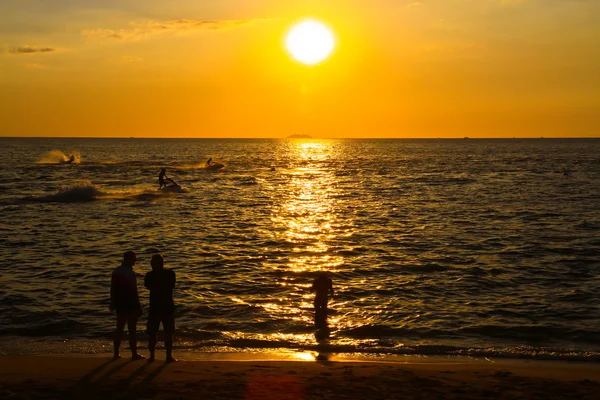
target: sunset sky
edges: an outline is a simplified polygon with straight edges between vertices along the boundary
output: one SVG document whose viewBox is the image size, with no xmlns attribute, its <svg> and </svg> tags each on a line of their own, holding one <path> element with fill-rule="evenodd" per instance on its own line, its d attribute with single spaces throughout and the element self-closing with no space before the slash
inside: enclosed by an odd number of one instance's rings
<svg viewBox="0 0 600 400">
<path fill-rule="evenodd" d="M 318 137 L 572 137 L 600 137 L 600 1 L 596 0 L 309 0 L 302 1 L 252 0 L 4 0 L 0 1 L 0 136 L 205 137 L 281 137 L 303 133 Z M 292 59 L 284 47 L 285 34 L 297 21 L 310 17 L 321 21 L 333 31 L 337 41 L 333 55 L 320 65 L 306 66 Z"/>
</svg>

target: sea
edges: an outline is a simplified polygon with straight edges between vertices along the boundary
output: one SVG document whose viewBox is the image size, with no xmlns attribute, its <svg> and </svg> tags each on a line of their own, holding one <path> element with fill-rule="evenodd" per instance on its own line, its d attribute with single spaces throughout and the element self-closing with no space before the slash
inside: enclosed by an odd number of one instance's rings
<svg viewBox="0 0 600 400">
<path fill-rule="evenodd" d="M 600 139 L 439 139 L 408 140 L 364 139 L 344 140 L 290 139 L 190 139 L 0 138 L 0 354 L 111 353 L 115 316 L 108 311 L 111 270 L 120 265 L 124 251 L 137 252 L 138 287 L 144 313 L 138 324 L 139 339 L 144 342 L 148 295 L 142 283 L 152 255 L 160 252 L 177 277 L 175 352 L 325 351 L 335 354 L 492 357 L 559 360 L 600 361 Z M 312 282 L 321 270 L 330 273 L 335 294 L 329 305 L 327 337 L 315 335 Z M 158 175 L 162 167 L 181 187 L 177 190 L 159 190 Z M 225 166 L 217 170 L 205 168 L 209 157 Z"/>
</svg>

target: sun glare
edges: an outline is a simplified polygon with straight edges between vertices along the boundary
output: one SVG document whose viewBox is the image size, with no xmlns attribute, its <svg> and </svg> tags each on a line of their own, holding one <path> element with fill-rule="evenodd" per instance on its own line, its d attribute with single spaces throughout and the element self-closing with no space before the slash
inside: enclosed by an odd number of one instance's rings
<svg viewBox="0 0 600 400">
<path fill-rule="evenodd" d="M 335 39 L 331 31 L 323 24 L 315 20 L 309 19 L 298 23 L 292 27 L 286 37 L 286 48 L 293 58 L 298 61 L 307 65 L 312 65 L 317 64 L 325 60 L 331 53 L 335 46 Z"/>
</svg>

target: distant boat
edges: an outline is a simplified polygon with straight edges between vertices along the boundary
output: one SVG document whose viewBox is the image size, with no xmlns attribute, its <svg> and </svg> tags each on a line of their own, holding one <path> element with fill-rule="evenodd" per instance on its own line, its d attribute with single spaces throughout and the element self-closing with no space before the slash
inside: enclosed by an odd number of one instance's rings
<svg viewBox="0 0 600 400">
<path fill-rule="evenodd" d="M 470 138 L 465 136 L 464 139 L 470 139 Z"/>
<path fill-rule="evenodd" d="M 303 134 L 292 134 L 294 135 L 287 136 L 287 138 L 292 139 L 311 139 L 313 138 L 309 135 Z"/>
</svg>

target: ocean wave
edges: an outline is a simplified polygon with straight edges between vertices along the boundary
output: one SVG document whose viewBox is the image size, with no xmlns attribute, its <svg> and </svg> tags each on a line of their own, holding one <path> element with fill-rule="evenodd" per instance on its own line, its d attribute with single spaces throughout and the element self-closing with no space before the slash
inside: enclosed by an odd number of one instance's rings
<svg viewBox="0 0 600 400">
<path fill-rule="evenodd" d="M 516 326 L 494 325 L 483 325 L 485 326 L 466 327 L 459 330 L 460 334 L 464 334 L 495 338 L 511 339 L 517 342 L 536 343 L 546 343 L 559 340 L 571 341 L 576 340 L 580 343 L 585 343 L 594 344 L 600 342 L 600 333 L 593 331 L 578 329 L 568 329 L 550 325 Z"/>
<path fill-rule="evenodd" d="M 34 326 L 29 325 L 25 326 L 21 326 L 13 324 L 0 329 L 0 335 L 14 335 L 30 337 L 42 337 L 62 335 L 84 334 L 85 332 L 86 325 L 80 322 L 69 320 L 63 320 L 59 321 L 54 321 Z"/>
<path fill-rule="evenodd" d="M 388 357 L 401 356 L 436 357 L 462 357 L 488 359 L 508 359 L 585 362 L 600 362 L 600 351 L 585 351 L 567 348 L 524 346 L 490 347 L 467 347 L 439 344 L 407 345 L 400 343 L 381 341 L 359 345 L 339 343 L 333 343 L 327 340 L 317 342 L 313 341 L 296 342 L 279 338 L 275 340 L 268 340 L 257 338 L 226 338 L 213 336 L 202 340 L 186 337 L 178 337 L 177 333 L 173 347 L 175 351 L 190 353 L 232 352 L 297 351 L 315 351 L 321 353 L 347 355 L 356 358 L 378 356 Z M 64 340 L 57 336 L 40 342 L 39 337 L 47 335 L 33 335 L 29 337 L 11 338 L 0 340 L 0 354 L 88 354 L 107 353 L 112 351 L 112 335 L 108 332 L 103 336 L 93 339 Z M 148 337 L 142 332 L 138 332 L 138 340 L 143 344 Z M 65 328 L 57 325 L 54 332 L 62 332 Z"/>
<path fill-rule="evenodd" d="M 17 299 L 13 297 L 10 301 L 14 304 L 20 304 L 13 306 L 14 310 L 8 315 L 5 314 L 0 320 L 0 336 L 14 336 L 39 337 L 65 335 L 75 335 L 79 336 L 86 333 L 87 324 L 68 318 L 56 311 L 27 311 L 32 307 L 33 303 L 24 299 Z"/>
<path fill-rule="evenodd" d="M 0 297 L 0 301 L 2 304 L 9 305 L 12 307 L 26 305 L 30 305 L 34 303 L 34 300 L 29 297 L 25 296 L 24 295 L 15 293 L 16 294 L 9 294 L 5 296 Z"/>
<path fill-rule="evenodd" d="M 259 183 L 258 179 L 252 176 L 241 176 L 236 179 L 234 183 L 237 186 L 246 186 L 255 185 L 259 184 Z"/>
<path fill-rule="evenodd" d="M 114 191 L 107 191 L 100 186 L 93 184 L 89 181 L 84 181 L 71 185 L 62 187 L 56 192 L 49 195 L 29 196 L 21 198 L 19 202 L 26 203 L 71 203 L 90 202 L 104 199 L 119 200 L 154 201 L 173 194 L 190 192 L 189 188 L 181 187 L 171 188 L 159 191 L 146 189 L 138 189 Z"/>
<path fill-rule="evenodd" d="M 102 197 L 107 196 L 107 193 L 102 191 L 100 187 L 92 184 L 88 181 L 84 181 L 70 186 L 63 186 L 55 193 L 50 195 L 30 196 L 21 199 L 22 202 L 56 203 L 63 203 L 86 202 L 97 200 Z"/>
<path fill-rule="evenodd" d="M 576 229 L 577 228 L 588 230 L 600 230 L 600 222 L 596 221 L 582 221 L 576 225 Z"/>
</svg>

